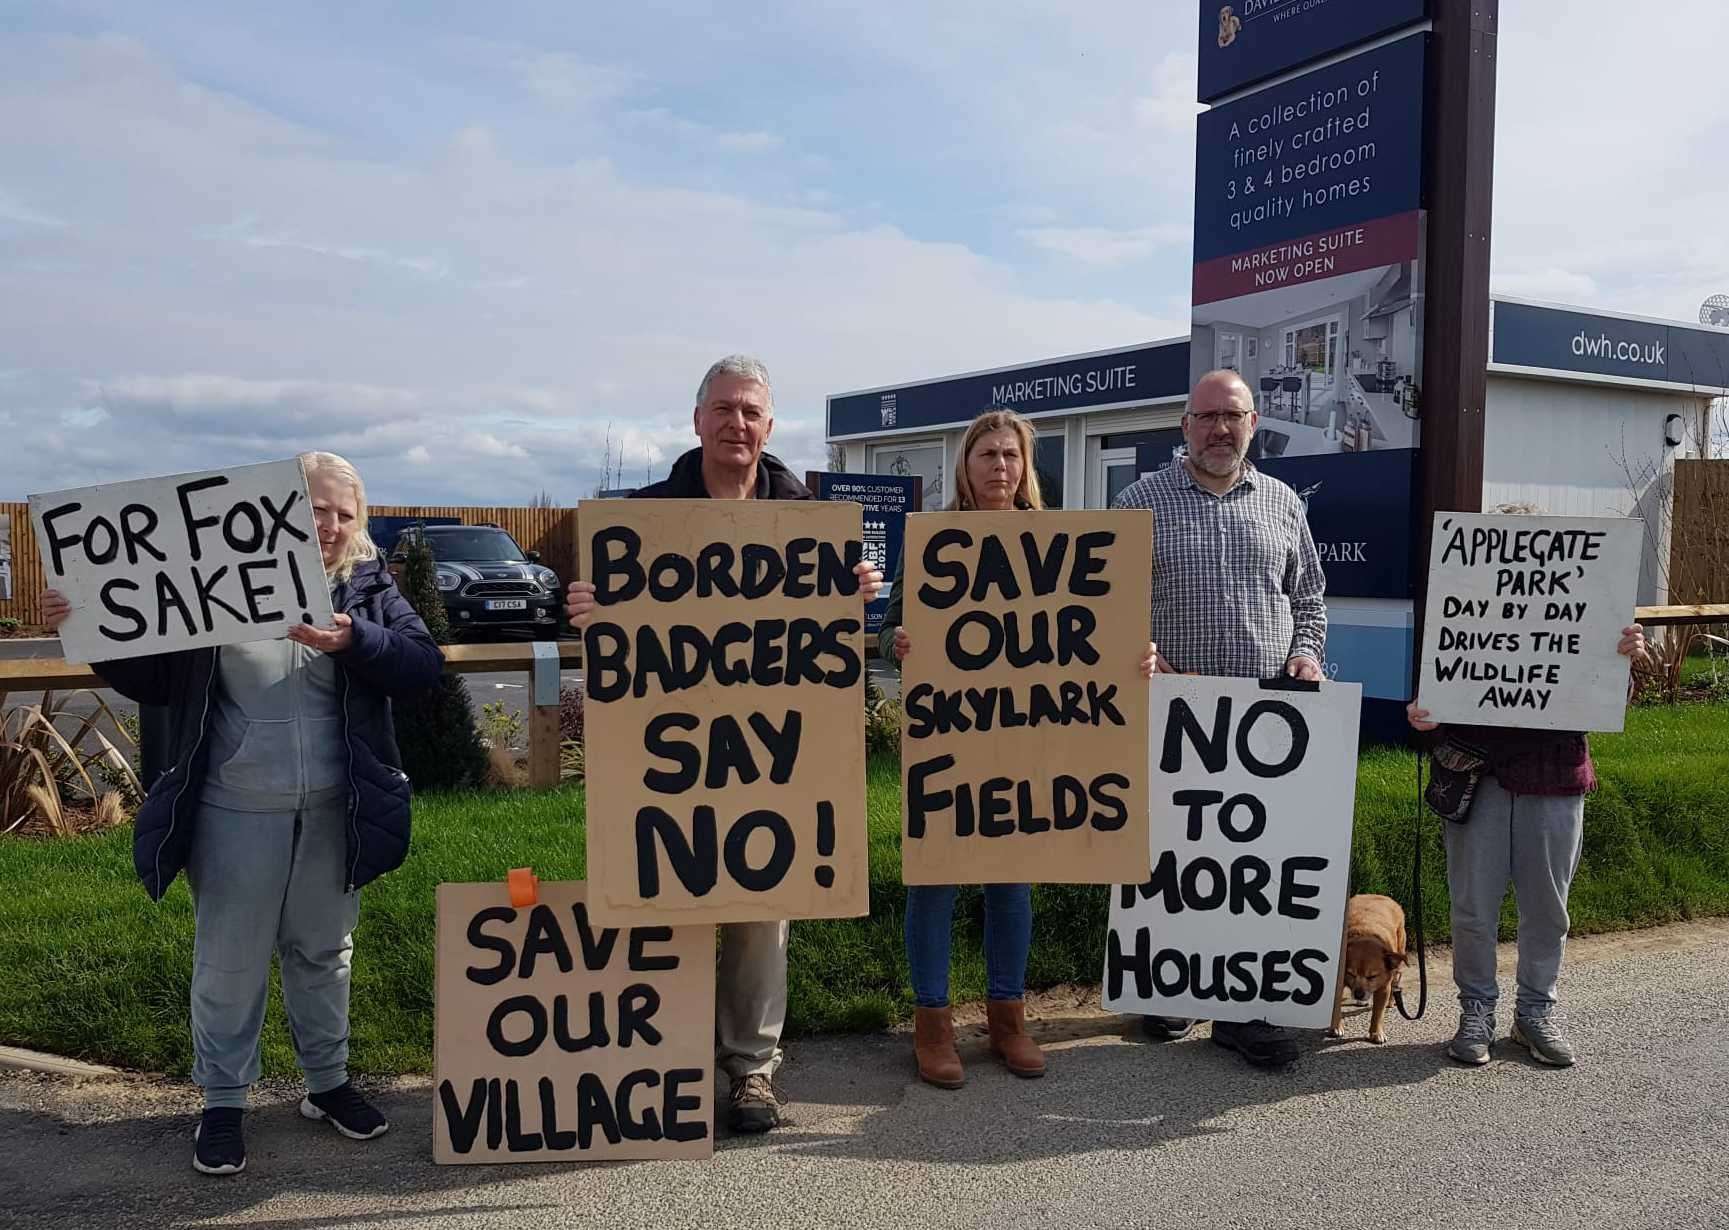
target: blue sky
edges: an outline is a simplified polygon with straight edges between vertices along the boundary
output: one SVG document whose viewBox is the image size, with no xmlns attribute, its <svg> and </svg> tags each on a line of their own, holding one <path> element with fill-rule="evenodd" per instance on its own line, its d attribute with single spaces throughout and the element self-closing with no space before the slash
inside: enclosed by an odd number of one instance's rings
<svg viewBox="0 0 1729 1230">
<path fill-rule="evenodd" d="M 336 447 L 359 462 L 378 501 L 519 502 L 543 487 L 565 502 L 592 491 L 608 426 L 633 479 L 662 469 L 688 443 L 690 394 L 708 360 L 735 349 L 760 352 L 777 377 L 776 449 L 797 467 L 820 464 L 824 393 L 1185 333 L 1193 140 L 1195 8 L 1187 3 L 1001 4 L 739 5 L 35 3 L 0 2 L 0 430 L 0 496 Z M 1667 4 L 1664 19 L 1603 0 L 1503 7 L 1494 284 L 1505 293 L 1688 318 L 1707 292 L 1729 289 L 1729 161 L 1716 50 L 1729 43 L 1729 14 L 1708 0 Z"/>
</svg>

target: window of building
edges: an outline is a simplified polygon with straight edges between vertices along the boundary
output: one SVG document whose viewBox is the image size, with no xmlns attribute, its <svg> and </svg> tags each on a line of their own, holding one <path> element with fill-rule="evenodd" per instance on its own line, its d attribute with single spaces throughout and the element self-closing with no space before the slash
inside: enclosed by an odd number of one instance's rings
<svg viewBox="0 0 1729 1230">
<path fill-rule="evenodd" d="M 1040 486 L 1043 505 L 1049 509 L 1060 509 L 1064 507 L 1064 470 L 1066 454 L 1066 441 L 1061 435 L 1039 436 L 1035 442 L 1035 467 Z"/>
<path fill-rule="evenodd" d="M 944 444 L 939 440 L 887 444 L 872 446 L 869 469 L 874 473 L 905 477 L 914 476 L 922 479 L 922 507 L 928 511 L 940 510 L 948 500 Z"/>
</svg>

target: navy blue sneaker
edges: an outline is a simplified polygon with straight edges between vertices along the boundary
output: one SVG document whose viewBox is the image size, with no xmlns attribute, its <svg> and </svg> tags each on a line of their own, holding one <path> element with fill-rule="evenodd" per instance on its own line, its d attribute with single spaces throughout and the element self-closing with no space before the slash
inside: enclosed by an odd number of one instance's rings
<svg viewBox="0 0 1729 1230">
<path fill-rule="evenodd" d="M 200 1173 L 216 1176 L 234 1175 L 245 1169 L 246 1161 L 242 1121 L 244 1112 L 241 1108 L 218 1107 L 206 1109 L 195 1132 L 195 1151 L 192 1166 Z"/>
<path fill-rule="evenodd" d="M 343 1135 L 356 1140 L 368 1140 L 382 1135 L 390 1129 L 387 1119 L 360 1094 L 350 1081 L 337 1088 L 323 1093 L 306 1095 L 300 1106 L 300 1112 L 307 1120 L 327 1120 Z"/>
</svg>

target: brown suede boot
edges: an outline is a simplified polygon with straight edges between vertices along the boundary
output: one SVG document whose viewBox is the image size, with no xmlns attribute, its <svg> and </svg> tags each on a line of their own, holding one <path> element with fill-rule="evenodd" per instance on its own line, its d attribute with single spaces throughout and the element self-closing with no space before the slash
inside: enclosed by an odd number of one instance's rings
<svg viewBox="0 0 1729 1230">
<path fill-rule="evenodd" d="M 924 1081 L 940 1088 L 959 1089 L 964 1083 L 964 1071 L 956 1048 L 951 1006 L 939 1008 L 916 1008 L 914 1048 L 919 1077 Z"/>
<path fill-rule="evenodd" d="M 1014 1075 L 1026 1078 L 1043 1077 L 1045 1070 L 1045 1060 L 1041 1050 L 1026 1031 L 1023 1000 L 994 1000 L 987 1003 L 987 1017 L 990 1049 Z"/>
</svg>

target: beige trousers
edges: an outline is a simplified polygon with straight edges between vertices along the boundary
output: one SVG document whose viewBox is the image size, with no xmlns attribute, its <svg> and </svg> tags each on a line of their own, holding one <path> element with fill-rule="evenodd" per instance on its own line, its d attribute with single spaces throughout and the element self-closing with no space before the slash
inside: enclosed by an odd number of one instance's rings
<svg viewBox="0 0 1729 1230">
<path fill-rule="evenodd" d="M 782 1059 L 780 1041 L 786 1017 L 788 922 L 772 922 L 727 924 L 720 926 L 720 953 L 717 974 L 716 1024 L 717 1066 L 735 1080 L 750 1075 L 773 1076 Z"/>
</svg>

